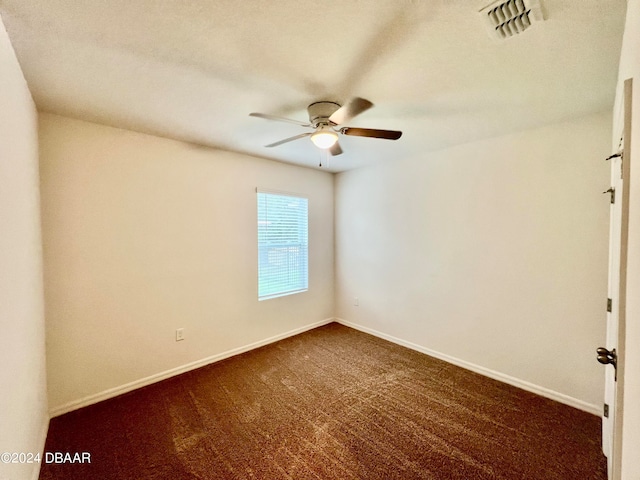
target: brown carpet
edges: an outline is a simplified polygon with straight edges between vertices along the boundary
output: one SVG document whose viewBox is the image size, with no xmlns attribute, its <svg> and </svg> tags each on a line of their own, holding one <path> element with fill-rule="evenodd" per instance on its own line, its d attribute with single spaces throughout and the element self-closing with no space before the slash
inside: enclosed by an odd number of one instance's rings
<svg viewBox="0 0 640 480">
<path fill-rule="evenodd" d="M 382 479 L 530 479 L 585 480 L 606 479 L 606 462 L 601 452 L 600 418 L 334 323 L 51 420 L 46 452 L 90 452 L 91 464 L 43 464 L 40 479 Z"/>
</svg>

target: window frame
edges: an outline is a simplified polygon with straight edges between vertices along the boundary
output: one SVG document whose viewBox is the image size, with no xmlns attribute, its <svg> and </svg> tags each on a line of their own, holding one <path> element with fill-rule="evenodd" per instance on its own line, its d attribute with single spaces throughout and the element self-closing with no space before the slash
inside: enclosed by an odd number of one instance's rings
<svg viewBox="0 0 640 480">
<path fill-rule="evenodd" d="M 257 279 L 258 301 L 267 300 L 302 293 L 309 290 L 309 200 L 307 196 L 298 193 L 256 188 L 257 250 L 258 257 L 257 266 L 258 271 Z M 265 226 L 260 223 L 278 220 L 283 220 L 287 223 L 298 222 L 296 227 L 275 228 L 271 238 L 265 238 Z M 292 212 L 276 211 L 270 218 L 267 211 L 260 211 L 264 208 L 282 207 L 283 197 L 292 198 L 299 205 Z M 285 237 L 285 244 L 267 245 L 275 238 L 282 238 L 283 233 Z M 299 277 L 286 283 L 285 276 Z M 265 256 L 273 258 L 272 262 L 265 261 Z M 271 273 L 265 269 L 265 264 L 272 269 Z M 278 282 L 282 283 L 282 288 L 277 289 Z M 303 210 L 297 211 L 301 206 Z"/>
</svg>

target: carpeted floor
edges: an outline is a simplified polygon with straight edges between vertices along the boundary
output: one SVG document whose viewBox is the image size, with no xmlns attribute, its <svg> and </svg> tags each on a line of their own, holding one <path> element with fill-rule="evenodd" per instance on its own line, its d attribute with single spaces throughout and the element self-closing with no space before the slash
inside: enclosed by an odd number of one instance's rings
<svg viewBox="0 0 640 480">
<path fill-rule="evenodd" d="M 90 452 L 91 464 L 43 464 L 40 479 L 172 479 L 386 479 L 508 479 L 606 480 L 606 461 L 601 452 L 600 418 L 334 323 L 51 420 L 45 451 L 50 452 Z"/>
</svg>

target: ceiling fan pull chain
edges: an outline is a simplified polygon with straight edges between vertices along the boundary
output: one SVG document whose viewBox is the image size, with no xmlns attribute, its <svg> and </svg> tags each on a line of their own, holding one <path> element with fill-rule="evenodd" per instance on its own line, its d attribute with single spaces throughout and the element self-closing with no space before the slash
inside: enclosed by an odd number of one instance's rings
<svg viewBox="0 0 640 480">
<path fill-rule="evenodd" d="M 323 156 L 326 164 L 327 158 L 327 150 L 325 149 L 321 149 L 320 154 L 319 168 L 323 166 Z"/>
</svg>

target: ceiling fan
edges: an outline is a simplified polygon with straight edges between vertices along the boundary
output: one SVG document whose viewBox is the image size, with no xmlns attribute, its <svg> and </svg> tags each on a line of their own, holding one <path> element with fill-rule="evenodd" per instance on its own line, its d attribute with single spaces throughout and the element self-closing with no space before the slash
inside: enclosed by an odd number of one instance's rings
<svg viewBox="0 0 640 480">
<path fill-rule="evenodd" d="M 402 136 L 402 131 L 346 127 L 341 125 L 374 106 L 371 102 L 362 98 L 354 97 L 344 105 L 329 101 L 321 101 L 310 104 L 307 108 L 309 116 L 309 122 L 305 122 L 261 113 L 250 113 L 250 116 L 296 124 L 304 127 L 313 129 L 313 132 L 307 132 L 272 143 L 264 147 L 273 147 L 305 137 L 310 137 L 312 141 L 317 147 L 328 150 L 334 157 L 343 153 L 338 141 L 338 134 L 395 140 Z"/>
</svg>

